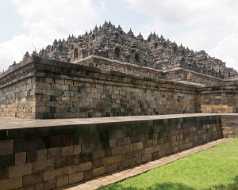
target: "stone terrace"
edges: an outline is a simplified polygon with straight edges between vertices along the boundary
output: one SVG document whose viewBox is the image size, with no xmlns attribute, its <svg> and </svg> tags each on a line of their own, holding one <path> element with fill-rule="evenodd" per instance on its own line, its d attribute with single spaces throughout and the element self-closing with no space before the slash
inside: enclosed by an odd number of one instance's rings
<svg viewBox="0 0 238 190">
<path fill-rule="evenodd" d="M 137 166 L 160 158 L 169 155 L 220 139 L 224 136 L 237 135 L 237 130 L 233 130 L 236 126 L 238 114 L 176 114 L 178 115 L 149 116 L 119 117 L 82 119 L 31 120 L 25 119 L 0 118 L 1 125 L 0 132 L 0 187 L 5 190 L 13 190 L 34 189 L 51 190 L 65 187 L 79 183 L 83 183 L 89 180 Z"/>
</svg>

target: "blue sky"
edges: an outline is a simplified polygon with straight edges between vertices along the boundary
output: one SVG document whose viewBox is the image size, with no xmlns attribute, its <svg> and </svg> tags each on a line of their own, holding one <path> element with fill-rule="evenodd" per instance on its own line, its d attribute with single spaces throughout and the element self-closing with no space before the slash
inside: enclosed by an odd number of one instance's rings
<svg viewBox="0 0 238 190">
<path fill-rule="evenodd" d="M 210 54 L 226 61 L 228 65 L 238 69 L 238 55 L 236 51 L 238 44 L 238 4 L 237 0 L 201 0 L 197 1 L 193 0 L 121 0 L 114 1 L 110 0 L 14 0 L 0 0 L 0 21 L 1 25 L 0 38 L 0 70 L 6 69 L 14 60 L 20 61 L 26 51 L 38 50 L 46 45 L 51 44 L 54 38 L 61 38 L 66 37 L 70 34 L 80 34 L 92 28 L 97 24 L 103 24 L 104 20 L 109 20 L 116 25 L 120 24 L 126 31 L 131 27 L 137 35 L 140 31 L 145 37 L 150 32 L 156 32 L 165 36 L 165 37 L 196 50 L 204 49 Z"/>
<path fill-rule="evenodd" d="M 21 28 L 21 24 L 19 24 L 23 21 L 18 16 L 16 12 L 16 9 L 12 1 L 7 1 L 1 0 L 0 13 L 0 22 L 2 26 L 2 29 L 0 33 L 0 42 L 2 42 L 10 39 L 11 38 L 19 32 L 20 32 Z"/>
</svg>

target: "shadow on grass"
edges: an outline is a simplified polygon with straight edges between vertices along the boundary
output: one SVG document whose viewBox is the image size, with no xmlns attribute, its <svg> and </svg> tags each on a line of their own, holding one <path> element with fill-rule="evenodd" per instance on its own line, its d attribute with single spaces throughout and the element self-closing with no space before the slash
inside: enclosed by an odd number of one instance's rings
<svg viewBox="0 0 238 190">
<path fill-rule="evenodd" d="M 148 188 L 146 188 L 146 190 L 189 190 L 194 190 L 194 189 L 188 186 L 178 183 L 165 183 L 161 184 L 156 184 Z M 140 188 L 132 187 L 123 187 L 123 186 L 119 184 L 116 184 L 112 186 L 106 188 L 105 190 L 145 190 L 145 189 Z M 103 190 L 105 189 L 100 189 Z"/>
<path fill-rule="evenodd" d="M 186 185 L 179 183 L 163 183 L 161 184 L 156 184 L 152 186 L 145 189 L 145 188 L 127 187 L 123 187 L 123 186 L 119 184 L 115 184 L 111 186 L 104 188 L 99 189 L 102 190 L 198 190 L 191 187 L 190 187 Z M 238 190 L 238 176 L 234 178 L 234 182 L 230 184 L 226 185 L 220 184 L 222 185 L 216 185 L 202 190 Z"/>
<path fill-rule="evenodd" d="M 226 185 L 220 184 L 222 185 L 216 185 L 211 187 L 207 189 L 204 190 L 238 190 L 238 176 L 237 176 L 234 178 L 234 182 L 230 184 Z"/>
</svg>

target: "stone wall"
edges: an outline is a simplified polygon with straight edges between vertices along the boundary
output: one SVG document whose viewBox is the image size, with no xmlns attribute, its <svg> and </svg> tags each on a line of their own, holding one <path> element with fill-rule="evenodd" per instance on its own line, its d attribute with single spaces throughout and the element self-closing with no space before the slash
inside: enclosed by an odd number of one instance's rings
<svg viewBox="0 0 238 190">
<path fill-rule="evenodd" d="M 191 117 L 164 119 L 148 119 L 143 121 L 135 120 L 123 122 L 108 122 L 97 124 L 96 123 L 77 125 L 68 124 L 64 126 L 47 127 L 47 124 L 41 128 L 37 128 L 33 126 L 28 128 L 8 129 L 0 129 L 0 188 L 6 190 L 13 190 L 34 189 L 51 190 L 69 185 L 82 182 L 104 175 L 129 168 L 187 149 L 218 139 L 222 138 L 221 120 L 219 116 L 202 116 L 200 117 Z"/>
<path fill-rule="evenodd" d="M 166 79 L 164 74 L 161 70 L 153 69 L 154 68 L 140 66 L 133 64 L 116 60 L 106 58 L 98 56 L 90 56 L 86 58 L 79 61 L 76 61 L 75 64 L 77 64 L 87 66 L 93 68 L 97 68 L 101 70 L 101 72 L 106 73 L 120 72 L 128 75 L 137 77 L 143 79 L 154 79 L 152 80 Z"/>
<path fill-rule="evenodd" d="M 168 74 L 170 79 L 176 76 L 178 81 L 173 81 L 163 80 L 167 77 L 160 71 L 121 63 L 120 68 L 117 62 L 103 58 L 93 56 L 84 60 L 77 64 L 44 59 L 36 57 L 26 64 L 18 65 L 0 76 L 0 117 L 7 117 L 32 118 L 42 119 L 51 118 L 67 118 L 90 117 L 113 116 L 148 115 L 186 113 L 213 112 L 238 112 L 238 85 L 236 81 L 220 81 L 213 77 L 209 77 L 182 69 L 176 74 L 172 72 Z M 196 83 L 200 83 L 207 80 L 208 84 L 214 85 L 205 87 Z M 188 81 L 183 81 L 185 76 Z"/>
<path fill-rule="evenodd" d="M 34 69 L 34 65 L 32 64 L 29 64 L 25 65 L 21 65 L 21 67 L 17 67 L 13 70 L 9 70 L 8 72 L 1 75 L 0 76 L 0 117 L 13 117 L 30 118 L 34 118 L 35 116 L 35 88 Z"/>
<path fill-rule="evenodd" d="M 223 131 L 223 136 L 226 138 L 237 138 L 238 136 L 238 119 L 237 115 L 236 115 L 230 114 L 232 115 L 225 115 L 221 117 L 222 121 Z"/>
<path fill-rule="evenodd" d="M 100 70 L 100 68 L 88 67 L 77 64 L 62 63 L 58 62 L 41 61 L 36 63 L 36 111 L 36 118 L 65 118 L 115 116 L 144 115 L 170 114 L 177 113 L 194 113 L 199 111 L 198 95 L 196 86 L 181 84 L 174 82 L 164 81 L 158 80 L 152 77 L 140 77 L 130 74 L 116 71 L 110 72 L 106 70 Z M 94 65 L 102 63 L 92 59 Z M 101 61 L 107 62 L 102 59 Z"/>
<path fill-rule="evenodd" d="M 201 112 L 210 113 L 236 113 L 238 110 L 238 85 L 234 84 L 229 83 L 231 84 L 226 84 L 219 86 L 208 87 L 201 89 L 200 96 Z"/>
<path fill-rule="evenodd" d="M 217 78 L 213 76 L 200 73 L 190 70 L 182 68 L 177 68 L 170 70 L 166 71 L 164 75 L 164 79 L 178 81 L 186 81 L 199 84 L 202 86 L 207 86 L 222 85 L 224 82 L 224 80 Z"/>
<path fill-rule="evenodd" d="M 99 68 L 102 72 L 109 73 L 113 73 L 114 71 L 141 78 L 142 79 L 164 80 L 181 81 L 186 81 L 199 84 L 199 85 L 203 86 L 207 86 L 222 85 L 225 81 L 222 79 L 213 76 L 200 73 L 188 69 L 180 68 L 175 68 L 170 70 L 164 71 L 148 67 L 144 67 L 133 64 L 118 61 L 97 56 L 91 56 L 76 62 L 74 63 L 77 64 L 87 66 L 94 68 Z"/>
</svg>

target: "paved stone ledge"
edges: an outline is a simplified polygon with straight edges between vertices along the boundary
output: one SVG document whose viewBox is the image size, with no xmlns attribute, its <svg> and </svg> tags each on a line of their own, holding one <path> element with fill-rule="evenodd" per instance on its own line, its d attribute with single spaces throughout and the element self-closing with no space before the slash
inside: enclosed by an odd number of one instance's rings
<svg viewBox="0 0 238 190">
<path fill-rule="evenodd" d="M 198 146 L 194 148 L 175 154 L 165 157 L 161 158 L 161 159 L 149 162 L 131 169 L 125 170 L 121 172 L 116 173 L 112 175 L 110 175 L 93 180 L 87 182 L 73 187 L 64 188 L 64 190 L 95 190 L 99 188 L 124 180 L 128 178 L 133 177 L 138 175 L 149 171 L 153 169 L 161 166 L 166 165 L 175 161 L 196 153 L 209 149 L 219 144 L 228 142 L 232 139 L 222 139 L 208 143 L 204 145 Z"/>
<path fill-rule="evenodd" d="M 83 125 L 81 126 L 96 124 L 100 124 L 121 123 L 125 122 L 146 121 L 154 120 L 173 119 L 181 118 L 198 117 L 220 116 L 238 116 L 238 113 L 226 113 L 222 114 L 218 113 L 196 113 L 192 114 L 181 114 L 159 115 L 137 116 L 114 117 L 110 117 L 90 118 L 86 118 L 74 119 L 76 118 L 68 119 L 52 119 L 38 120 L 26 119 L 4 118 L 0 118 L 0 130 L 20 129 L 23 128 L 37 128 L 52 127 L 73 126 L 78 126 Z"/>
</svg>

